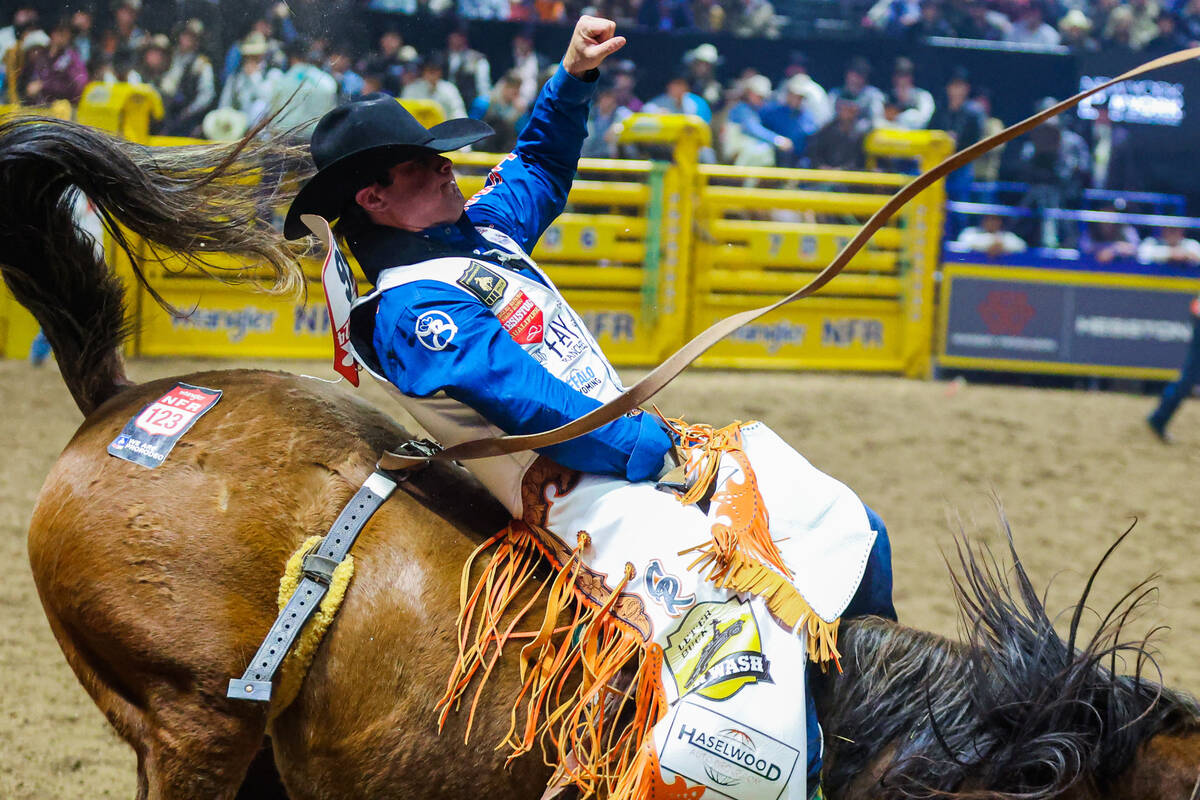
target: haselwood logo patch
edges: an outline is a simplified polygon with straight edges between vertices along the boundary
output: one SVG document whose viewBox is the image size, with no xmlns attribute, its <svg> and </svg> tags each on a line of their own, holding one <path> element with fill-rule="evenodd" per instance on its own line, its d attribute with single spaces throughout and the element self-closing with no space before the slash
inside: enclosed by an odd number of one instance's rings
<svg viewBox="0 0 1200 800">
<path fill-rule="evenodd" d="M 457 283 L 479 298 L 484 304 L 490 307 L 501 299 L 507 287 L 507 280 L 481 263 L 472 261 L 470 265 L 458 279 Z"/>
<path fill-rule="evenodd" d="M 739 800 L 769 800 L 780 797 L 790 781 L 799 761 L 800 752 L 788 744 L 734 719 L 705 708 L 686 703 L 680 704 L 661 747 L 660 762 L 663 769 L 709 787 L 721 795 Z"/>
<path fill-rule="evenodd" d="M 760 632 L 749 603 L 734 597 L 722 602 L 709 601 L 695 605 L 675 629 L 668 634 L 664 656 L 681 697 L 693 693 L 718 701 L 731 697 L 747 685 L 760 681 L 771 682 L 768 660 L 762 652 Z"/>
</svg>

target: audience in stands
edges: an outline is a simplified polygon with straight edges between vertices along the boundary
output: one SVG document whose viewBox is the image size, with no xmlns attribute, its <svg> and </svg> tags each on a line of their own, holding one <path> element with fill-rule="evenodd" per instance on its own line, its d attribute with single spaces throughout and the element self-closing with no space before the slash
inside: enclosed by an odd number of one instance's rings
<svg viewBox="0 0 1200 800">
<path fill-rule="evenodd" d="M 1004 219 L 995 213 L 982 216 L 979 226 L 966 227 L 954 241 L 960 248 L 971 252 L 982 253 L 993 258 L 1026 251 L 1027 244 L 1017 235 L 1004 229 Z"/>
<path fill-rule="evenodd" d="M 84 5 L 45 33 L 33 5 L 18 5 L 0 40 L 10 100 L 34 103 L 77 99 L 86 78 L 148 83 L 162 94 L 165 114 L 157 133 L 197 136 L 207 113 L 217 106 L 226 111 L 209 127 L 228 139 L 294 97 L 272 127 L 308 129 L 327 108 L 371 91 L 436 102 L 446 117 L 470 116 L 486 120 L 497 132 L 482 148 L 503 151 L 511 148 L 550 65 L 534 45 L 532 23 L 570 22 L 579 9 L 558 0 L 379 0 L 370 5 L 406 13 L 457 14 L 460 19 L 506 19 L 527 22 L 512 34 L 512 53 L 491 60 L 471 47 L 464 21 L 449 29 L 443 53 L 416 50 L 401 34 L 409 20 L 391 18 L 372 47 L 360 48 L 352 38 L 312 27 L 313 16 L 292 19 L 288 3 L 275 3 L 240 31 L 222 30 L 235 44 L 205 40 L 205 26 L 194 18 L 175 26 L 169 39 L 152 26 L 165 18 L 137 0 L 117 0 L 108 15 L 93 16 Z M 992 114 L 990 94 L 981 86 L 973 98 L 966 71 L 956 69 L 939 98 L 917 85 L 917 67 L 907 56 L 895 60 L 885 92 L 870 83 L 871 62 L 850 50 L 842 84 L 828 92 L 810 76 L 804 53 L 790 52 L 785 66 L 764 74 L 725 65 L 715 44 L 704 42 L 687 51 L 676 73 L 640 74 L 630 59 L 608 63 L 589 117 L 585 156 L 646 156 L 617 144 L 617 134 L 632 112 L 691 114 L 711 124 L 722 161 L 735 164 L 864 169 L 864 138 L 872 128 L 947 130 L 959 149 L 1002 129 L 1005 123 Z M 1000 41 L 1039 50 L 1059 43 L 1076 53 L 1115 52 L 1161 54 L 1200 41 L 1200 0 L 1189 0 L 1169 7 L 1156 0 L 878 0 L 864 13 L 864 3 L 843 2 L 841 6 L 873 28 L 901 38 L 943 36 Z M 999 150 L 950 176 L 946 184 L 949 199 L 995 202 L 999 180 L 1022 180 L 1030 187 L 1020 203 L 1033 210 L 1083 206 L 1083 188 L 1124 191 L 1144 188 L 1128 130 L 1112 120 L 1104 99 L 1094 104 L 1094 121 L 1059 119 L 1017 142 L 1018 157 L 1005 160 Z M 700 30 L 771 38 L 787 23 L 766 0 L 604 0 L 596 12 L 659 31 Z M 1133 226 L 1092 222 L 1077 244 L 1100 262 L 1133 257 L 1140 240 Z M 1074 245 L 1078 225 L 1035 216 L 1025 239 L 1046 246 Z M 967 230 L 983 237 L 997 221 L 988 219 Z M 882 158 L 874 168 L 909 169 Z M 1183 244 L 1166 248 L 1171 252 L 1187 252 Z M 215 66 L 205 51 L 225 60 Z"/>
<path fill-rule="evenodd" d="M 1134 226 L 1127 223 L 1108 221 L 1094 221 L 1089 224 L 1080 238 L 1079 247 L 1080 252 L 1103 264 L 1121 260 L 1130 260 L 1136 257 L 1140 238 Z M 1119 204 L 1106 205 L 1101 211 L 1107 213 L 1117 213 L 1124 210 L 1125 205 L 1123 201 Z"/>
<path fill-rule="evenodd" d="M 880 89 L 869 84 L 870 62 L 862 57 L 855 57 L 850 61 L 845 70 L 843 86 L 832 89 L 829 93 L 830 100 L 835 103 L 842 98 L 848 100 L 858 105 L 860 117 L 869 123 L 882 115 L 884 96 Z"/>
<path fill-rule="evenodd" d="M 160 83 L 159 89 L 162 95 L 165 115 L 162 132 L 167 135 L 190 136 L 197 132 L 205 114 L 211 109 L 217 96 L 215 73 L 211 61 L 201 50 L 204 25 L 199 19 L 190 19 L 177 30 L 175 51 L 170 55 L 170 64 Z"/>
<path fill-rule="evenodd" d="M 455 85 L 444 79 L 444 69 L 441 54 L 431 54 L 422 61 L 419 73 L 419 78 L 408 83 L 401 94 L 404 99 L 413 100 L 428 100 L 437 103 L 441 110 L 445 119 L 457 119 L 467 116 L 464 100 Z"/>
<path fill-rule="evenodd" d="M 863 169 L 865 165 L 864 139 L 871 127 L 863 117 L 861 107 L 855 99 L 840 94 L 835 100 L 835 116 L 808 141 L 807 156 L 812 167 L 820 169 Z"/>
<path fill-rule="evenodd" d="M 1158 237 L 1148 237 L 1141 242 L 1137 249 L 1137 257 L 1140 262 L 1150 264 L 1171 264 L 1192 266 L 1200 265 L 1200 244 L 1197 240 L 1185 237 L 1184 231 L 1181 227 L 1163 226 Z"/>
</svg>

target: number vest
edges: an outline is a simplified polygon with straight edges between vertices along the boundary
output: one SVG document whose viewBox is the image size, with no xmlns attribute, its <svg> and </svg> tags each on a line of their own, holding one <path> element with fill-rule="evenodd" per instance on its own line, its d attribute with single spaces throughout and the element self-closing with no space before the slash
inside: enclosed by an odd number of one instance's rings
<svg viewBox="0 0 1200 800">
<path fill-rule="evenodd" d="M 478 257 L 450 256 L 383 270 L 379 275 L 375 291 L 358 300 L 354 305 L 374 301 L 382 292 L 417 281 L 435 281 L 456 288 L 488 306 L 512 338 L 549 373 L 581 393 L 602 403 L 613 399 L 624 390 L 616 372 L 580 318 L 549 279 L 510 237 L 492 228 L 478 228 L 481 234 L 510 257 L 502 260 L 519 260 L 546 283 Z M 388 386 L 405 409 L 443 446 L 503 433 L 473 409 L 441 393 L 425 398 L 406 396 L 364 363 L 369 372 Z M 532 451 L 469 461 L 465 466 L 518 518 L 522 511 L 520 487 L 523 476 L 538 455 Z"/>
</svg>

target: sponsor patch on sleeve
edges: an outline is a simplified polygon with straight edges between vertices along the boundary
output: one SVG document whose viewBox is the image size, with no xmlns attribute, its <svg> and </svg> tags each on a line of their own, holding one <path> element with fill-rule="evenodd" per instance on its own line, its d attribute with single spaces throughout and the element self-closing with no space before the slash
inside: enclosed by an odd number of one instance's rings
<svg viewBox="0 0 1200 800">
<path fill-rule="evenodd" d="M 151 468 L 157 467 L 164 461 L 180 438 L 192 427 L 199 418 L 217 403 L 221 396 L 222 391 L 178 383 L 174 388 L 142 409 L 140 413 L 129 421 L 106 450 L 110 455 Z"/>
<path fill-rule="evenodd" d="M 507 279 L 490 269 L 486 265 L 472 260 L 471 264 L 457 280 L 458 284 L 469 291 L 477 297 L 486 305 L 491 307 L 501 299 L 507 286 Z"/>
<path fill-rule="evenodd" d="M 518 291 L 516 295 L 496 313 L 503 327 L 518 344 L 525 345 L 538 343 L 544 340 L 544 319 L 542 310 L 522 291 Z"/>
</svg>

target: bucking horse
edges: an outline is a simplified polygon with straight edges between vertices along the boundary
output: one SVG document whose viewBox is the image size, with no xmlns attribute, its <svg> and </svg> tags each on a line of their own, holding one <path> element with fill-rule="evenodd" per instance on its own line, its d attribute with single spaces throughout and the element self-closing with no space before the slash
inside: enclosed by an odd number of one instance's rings
<svg viewBox="0 0 1200 800">
<path fill-rule="evenodd" d="M 269 148 L 252 140 L 204 149 L 146 149 L 71 123 L 29 119 L 0 124 L 0 270 L 15 296 L 41 323 L 68 388 L 85 418 L 46 479 L 32 516 L 27 544 L 33 575 L 52 630 L 79 681 L 138 758 L 138 798 L 538 798 L 552 772 L 536 752 L 508 763 L 495 748 L 510 727 L 511 700 L 521 685 L 516 647 L 498 656 L 486 691 L 478 695 L 468 744 L 466 713 L 449 713 L 439 736 L 438 704 L 459 645 L 460 572 L 473 552 L 508 521 L 505 511 L 460 466 L 439 461 L 411 473 L 360 534 L 353 583 L 293 699 L 284 708 L 226 698 L 228 679 L 241 673 L 275 618 L 283 565 L 309 536 L 322 534 L 374 468 L 379 454 L 410 436 L 382 412 L 321 381 L 275 372 L 224 369 L 134 385 L 123 371 L 125 289 L 72 218 L 74 192 L 85 192 L 120 245 L 132 236 L 185 255 L 233 251 L 287 288 L 292 253 L 263 242 L 260 200 L 243 191 Z M 961 643 L 875 617 L 844 622 L 840 635 L 841 663 L 812 687 L 825 730 L 824 793 L 835 800 L 911 798 L 1195 800 L 1200 773 L 1200 709 L 1190 696 L 1161 686 L 1144 638 L 1130 636 L 1125 622 L 1144 597 L 1143 586 L 1127 595 L 1086 642 L 1078 633 L 1086 590 L 1064 638 L 1060 637 L 1013 551 L 1008 571 L 986 551 L 961 545 L 954 583 L 966 634 Z M 154 470 L 109 455 L 106 449 L 132 417 L 178 382 L 222 388 L 224 396 Z"/>
</svg>

